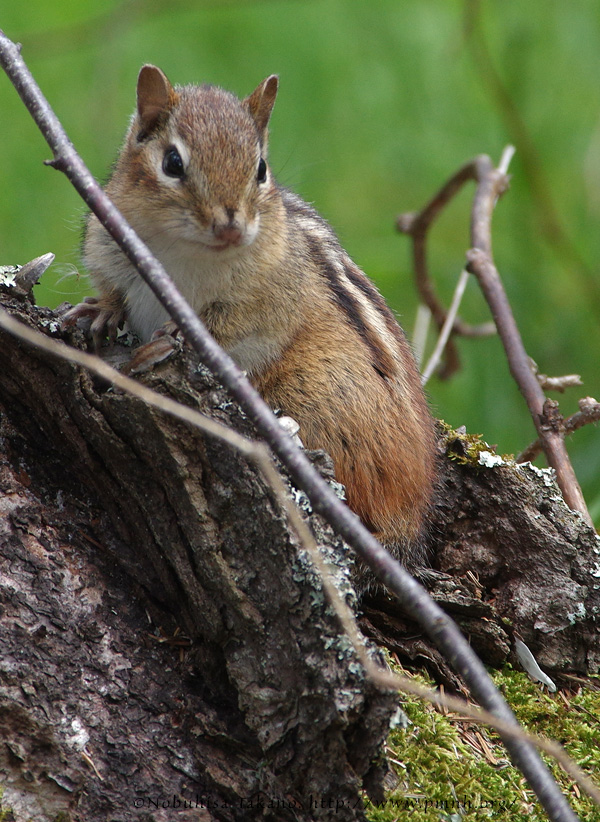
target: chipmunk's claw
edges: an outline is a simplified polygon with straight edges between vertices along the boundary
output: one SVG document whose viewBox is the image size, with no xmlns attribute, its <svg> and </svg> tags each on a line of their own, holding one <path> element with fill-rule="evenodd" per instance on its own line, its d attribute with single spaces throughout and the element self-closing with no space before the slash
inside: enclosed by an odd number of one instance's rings
<svg viewBox="0 0 600 822">
<path fill-rule="evenodd" d="M 83 302 L 71 308 L 64 313 L 61 320 L 61 327 L 64 329 L 79 325 L 86 334 L 92 338 L 95 350 L 99 349 L 106 338 L 112 343 L 116 341 L 118 330 L 122 328 L 127 317 L 121 301 L 105 300 L 94 297 L 86 297 Z M 134 351 L 130 359 L 121 370 L 126 374 L 133 375 L 148 371 L 160 363 L 167 360 L 181 349 L 181 343 L 178 338 L 179 330 L 175 323 L 171 321 L 166 323 L 154 332 L 150 342 L 140 346 Z"/>
<path fill-rule="evenodd" d="M 126 316 L 122 304 L 108 303 L 94 297 L 86 297 L 83 302 L 73 307 L 64 314 L 61 321 L 61 327 L 65 329 L 76 325 L 83 319 L 82 327 L 84 331 L 90 335 L 96 350 L 100 348 L 104 338 L 108 337 L 110 342 L 114 344 L 119 329 L 123 327 Z"/>
</svg>

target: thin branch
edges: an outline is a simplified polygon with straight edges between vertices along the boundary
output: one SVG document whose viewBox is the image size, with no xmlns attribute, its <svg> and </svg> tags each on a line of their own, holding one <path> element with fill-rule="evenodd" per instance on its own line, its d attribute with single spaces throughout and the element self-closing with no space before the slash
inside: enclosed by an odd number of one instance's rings
<svg viewBox="0 0 600 822">
<path fill-rule="evenodd" d="M 586 397 L 579 400 L 579 406 L 580 410 L 562 421 L 562 430 L 564 436 L 569 435 L 586 425 L 600 421 L 600 403 L 592 397 Z M 542 441 L 538 438 L 519 454 L 516 458 L 516 462 L 520 463 L 530 461 L 536 458 L 543 450 L 543 446 Z"/>
<path fill-rule="evenodd" d="M 398 227 L 412 236 L 415 258 L 415 268 L 420 291 L 438 321 L 443 311 L 434 294 L 425 259 L 426 235 L 431 224 L 441 210 L 467 181 L 473 179 L 477 185 L 471 213 L 471 241 L 473 248 L 467 252 L 467 270 L 476 276 L 490 308 L 508 360 L 510 370 L 526 401 L 549 465 L 555 470 L 558 483 L 566 503 L 572 509 L 579 512 L 590 526 L 594 526 L 565 446 L 562 416 L 547 401 L 542 388 L 532 369 L 500 278 L 493 262 L 491 232 L 492 213 L 498 199 L 506 190 L 509 182 L 506 172 L 515 150 L 512 146 L 506 146 L 498 168 L 494 167 L 489 157 L 480 155 L 457 171 L 418 215 L 403 215 L 398 220 Z M 449 339 L 446 348 L 447 354 L 446 375 L 451 363 L 455 363 L 456 350 L 447 346 L 453 341 Z M 435 352 L 436 356 L 448 333 L 448 329 L 444 329 Z M 450 333 L 457 333 L 457 323 L 453 322 Z M 458 297 L 455 292 L 452 309 Z M 428 365 L 427 378 L 431 372 Z"/>
<path fill-rule="evenodd" d="M 532 369 L 500 278 L 491 256 L 491 212 L 497 189 L 503 185 L 500 175 L 491 172 L 477 189 L 472 228 L 472 242 L 475 247 L 467 252 L 468 269 L 476 276 L 489 305 L 507 356 L 510 370 L 527 404 L 549 465 L 555 470 L 557 481 L 567 505 L 572 509 L 581 513 L 585 521 L 593 528 L 593 523 L 567 452 L 561 427 L 563 418 L 552 420 L 545 411 L 546 397 Z"/>
<path fill-rule="evenodd" d="M 600 790 L 583 772 L 558 743 L 522 730 L 457 697 L 437 692 L 410 679 L 376 665 L 368 651 L 352 610 L 342 597 L 323 558 L 312 532 L 292 499 L 265 445 L 248 438 L 195 410 L 169 398 L 124 375 L 97 356 L 68 346 L 28 327 L 0 308 L 0 327 L 24 342 L 51 355 L 85 368 L 116 387 L 166 414 L 193 426 L 205 433 L 225 442 L 255 463 L 283 509 L 302 546 L 306 549 L 321 578 L 323 587 L 343 630 L 350 640 L 369 678 L 382 689 L 394 689 L 417 696 L 438 708 L 443 708 L 491 727 L 509 737 L 532 743 L 539 749 L 554 757 L 593 800 L 600 806 Z M 28 272 L 29 268 L 25 266 L 20 270 Z"/>
<path fill-rule="evenodd" d="M 543 390 L 548 391 L 556 391 L 563 393 L 568 388 L 578 386 L 582 386 L 583 382 L 580 375 L 574 374 L 566 375 L 559 377 L 551 377 L 545 374 L 540 373 L 537 363 L 531 358 L 529 358 L 531 368 Z"/>
<path fill-rule="evenodd" d="M 504 148 L 498 167 L 498 171 L 502 174 L 507 174 L 510 163 L 516 152 L 515 146 L 509 144 Z"/>
<path fill-rule="evenodd" d="M 449 310 L 445 313 L 433 291 L 433 284 L 428 274 L 425 256 L 425 240 L 427 232 L 442 209 L 469 179 L 479 181 L 481 174 L 485 175 L 491 167 L 490 159 L 482 155 L 464 166 L 453 176 L 418 215 L 410 214 L 401 215 L 397 221 L 398 229 L 412 236 L 415 253 L 415 268 L 419 290 L 428 307 L 439 323 L 443 319 L 435 348 L 423 373 L 422 382 L 426 384 L 437 367 L 447 346 L 451 334 L 461 334 L 465 336 L 486 336 L 496 333 L 496 325 L 488 323 L 475 327 L 467 326 L 456 318 L 467 285 L 468 274 L 465 270 L 460 275 Z M 515 146 L 509 145 L 504 149 L 498 168 L 498 174 L 506 175 L 510 163 L 515 153 Z M 456 350 L 451 348 L 449 355 L 451 361 L 458 363 Z M 444 373 L 446 377 L 450 376 L 447 365 Z"/>
<path fill-rule="evenodd" d="M 428 269 L 426 240 L 429 229 L 443 209 L 467 182 L 478 179 L 478 166 L 489 159 L 482 155 L 467 163 L 453 175 L 425 206 L 420 212 L 401 214 L 395 222 L 399 231 L 408 235 L 412 238 L 413 259 L 417 288 L 422 300 L 430 310 L 440 332 L 446 323 L 447 313 L 437 295 Z M 473 327 L 465 323 L 457 316 L 451 324 L 451 334 L 470 337 L 487 336 L 496 333 L 495 325 L 488 323 Z M 447 379 L 460 368 L 458 353 L 451 335 L 445 347 L 445 364 L 440 376 Z"/>
<path fill-rule="evenodd" d="M 398 598 L 405 609 L 422 627 L 465 680 L 474 696 L 483 706 L 510 725 L 518 724 L 512 712 L 458 628 L 401 565 L 390 556 L 350 510 L 340 501 L 304 455 L 284 432 L 274 416 L 236 365 L 215 342 L 169 278 L 163 268 L 129 226 L 96 182 L 76 152 L 22 59 L 16 46 L 0 31 L 0 61 L 53 151 L 56 166 L 64 172 L 85 201 L 129 258 L 203 361 L 237 400 L 290 473 L 295 484 L 305 491 L 313 506 L 347 541 L 380 579 Z M 552 822 L 574 822 L 577 818 L 544 763 L 530 744 L 504 736 L 505 744 L 515 762 L 527 778 Z"/>
<path fill-rule="evenodd" d="M 415 267 L 417 274 L 417 280 L 427 287 L 423 295 L 428 294 L 430 299 L 433 292 L 433 285 L 428 275 L 425 260 L 425 236 L 436 216 L 468 179 L 479 180 L 478 174 L 486 172 L 491 165 L 487 157 L 479 156 L 459 170 L 438 193 L 430 203 L 417 215 L 404 215 L 398 218 L 398 226 L 413 237 L 414 246 L 419 249 L 415 259 Z M 456 333 L 472 336 L 480 336 L 497 333 L 495 324 L 489 323 L 473 328 L 464 326 L 460 321 L 458 325 L 456 318 L 468 281 L 468 272 L 464 269 L 459 278 L 449 309 L 445 314 L 436 345 L 422 376 L 422 384 L 426 384 L 437 367 L 446 348 L 451 334 Z M 498 169 L 499 173 L 506 174 L 515 152 L 514 146 L 509 145 L 504 148 Z M 450 359 L 455 361 L 456 355 L 455 349 L 450 349 Z M 449 377 L 448 365 L 444 372 L 444 376 Z"/>
<path fill-rule="evenodd" d="M 435 370 L 438 366 L 452 330 L 457 313 L 469 279 L 469 274 L 464 268 L 459 277 L 452 300 L 451 304 L 442 327 L 435 347 L 425 369 L 422 374 L 422 385 L 426 384 Z"/>
</svg>

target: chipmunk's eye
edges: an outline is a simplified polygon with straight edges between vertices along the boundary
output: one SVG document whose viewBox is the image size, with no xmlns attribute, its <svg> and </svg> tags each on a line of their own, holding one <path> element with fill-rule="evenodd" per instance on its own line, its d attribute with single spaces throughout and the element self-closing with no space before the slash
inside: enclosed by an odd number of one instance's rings
<svg viewBox="0 0 600 822">
<path fill-rule="evenodd" d="M 265 182 L 267 177 L 267 165 L 264 159 L 261 157 L 258 165 L 257 176 L 257 181 L 260 185 Z"/>
<path fill-rule="evenodd" d="M 183 161 L 179 152 L 173 145 L 166 150 L 163 160 L 162 166 L 164 173 L 168 176 L 176 178 L 183 178 L 185 171 Z"/>
</svg>

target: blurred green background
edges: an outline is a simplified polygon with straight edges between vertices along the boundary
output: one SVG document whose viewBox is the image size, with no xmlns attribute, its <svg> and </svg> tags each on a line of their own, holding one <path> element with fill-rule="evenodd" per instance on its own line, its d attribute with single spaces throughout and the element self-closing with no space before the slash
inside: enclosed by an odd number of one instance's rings
<svg viewBox="0 0 600 822">
<path fill-rule="evenodd" d="M 475 2 L 471 0 L 296 0 L 229 2 L 188 0 L 30 0 L 2 6 L 0 28 L 23 45 L 24 57 L 81 154 L 97 177 L 105 178 L 133 108 L 137 71 L 144 61 L 160 65 L 174 83 L 214 82 L 245 96 L 269 73 L 280 74 L 280 92 L 271 125 L 271 164 L 280 181 L 308 199 L 333 224 L 350 253 L 379 286 L 411 335 L 417 306 L 408 240 L 393 230 L 397 213 L 419 208 L 458 167 L 477 153 L 488 153 L 496 162 L 507 142 L 516 146 L 511 189 L 499 204 L 494 217 L 494 253 L 527 348 L 545 374 L 581 373 L 585 386 L 560 399 L 564 414 L 575 412 L 579 395 L 600 396 L 600 9 L 597 0 Z M 50 153 L 6 77 L 0 76 L 0 140 L 2 145 L 0 219 L 0 264 L 21 263 L 50 250 L 57 258 L 37 291 L 38 302 L 53 306 L 91 292 L 78 258 L 83 208 L 65 177 L 41 164 Z M 533 437 L 533 425 L 510 375 L 497 337 L 481 340 L 459 340 L 463 368 L 449 383 L 433 378 L 428 389 L 435 412 L 454 426 L 464 424 L 506 453 L 519 452 Z M 432 237 L 431 266 L 440 294 L 448 301 L 468 248 L 468 214 L 473 188 L 468 188 L 442 217 Z M 600 431 L 590 426 L 574 435 L 568 446 L 594 518 L 600 521 Z M 469 323 L 489 320 L 489 311 L 471 282 L 461 314 Z"/>
</svg>

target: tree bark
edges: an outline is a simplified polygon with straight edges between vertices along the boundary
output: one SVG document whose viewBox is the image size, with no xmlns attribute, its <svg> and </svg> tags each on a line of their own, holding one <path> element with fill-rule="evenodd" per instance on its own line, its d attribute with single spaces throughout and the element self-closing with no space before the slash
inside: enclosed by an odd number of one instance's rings
<svg viewBox="0 0 600 822">
<path fill-rule="evenodd" d="M 0 714 L 2 807 L 11 807 L 16 821 L 65 819 L 80 822 L 136 819 L 159 822 L 178 816 L 195 820 L 288 819 L 364 819 L 360 791 L 380 800 L 386 766 L 380 749 L 398 698 L 372 688 L 325 600 L 320 581 L 269 490 L 240 454 L 94 379 L 79 368 L 0 335 Z M 548 473 L 504 463 L 492 466 L 483 445 L 453 434 L 446 435 L 439 500 L 431 522 L 430 551 L 435 572 L 425 577 L 433 593 L 462 626 L 485 661 L 498 665 L 510 655 L 516 632 L 549 670 L 579 674 L 598 669 L 597 537 L 581 518 L 567 509 Z M 151 387 L 251 435 L 253 427 L 212 377 L 185 351 L 143 378 Z M 364 632 L 459 689 L 463 686 L 446 662 L 391 600 L 379 591 L 362 603 Z M 293 488 L 342 591 L 352 600 L 349 551 Z M 84 347 L 81 332 L 61 333 L 54 312 L 33 306 L 27 296 L 5 286 L 3 305 L 26 324 Z M 314 461 L 327 478 L 334 478 L 328 456 L 315 452 Z"/>
<path fill-rule="evenodd" d="M 520 464 L 492 453 L 487 445 L 476 437 L 451 431 L 441 437 L 441 478 L 437 504 L 430 525 L 430 555 L 434 572 L 424 581 L 433 597 L 455 619 L 484 663 L 498 666 L 509 660 L 519 667 L 513 639 L 520 638 L 534 654 L 540 666 L 561 683 L 600 670 L 600 539 L 582 516 L 565 505 L 551 469 L 540 469 L 528 463 Z M 463 689 L 459 678 L 389 597 L 379 592 L 363 603 L 362 632 L 414 663 L 427 666 L 435 677 L 454 689 Z"/>
<path fill-rule="evenodd" d="M 16 819 L 54 820 L 61 810 L 69 820 L 171 820 L 174 808 L 194 819 L 322 819 L 336 807 L 339 820 L 363 819 L 361 788 L 380 798 L 385 764 L 379 753 L 397 699 L 365 683 L 362 668 L 326 602 L 319 579 L 262 479 L 235 451 L 95 381 L 80 369 L 2 335 L 0 349 L 0 388 L 2 451 L 0 719 L 3 807 L 11 807 Z M 150 385 L 249 434 L 252 427 L 216 382 L 185 353 L 145 378 Z M 348 549 L 304 504 L 307 518 L 343 589 L 350 595 Z M 54 313 L 12 298 L 4 306 L 23 321 L 55 335 L 58 327 Z M 314 460 L 332 477 L 329 459 L 317 453 Z"/>
</svg>

